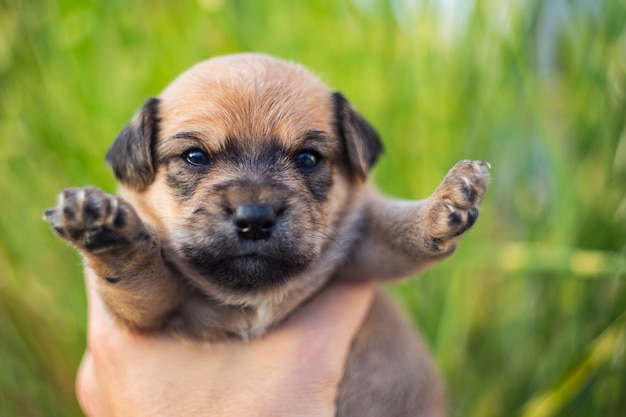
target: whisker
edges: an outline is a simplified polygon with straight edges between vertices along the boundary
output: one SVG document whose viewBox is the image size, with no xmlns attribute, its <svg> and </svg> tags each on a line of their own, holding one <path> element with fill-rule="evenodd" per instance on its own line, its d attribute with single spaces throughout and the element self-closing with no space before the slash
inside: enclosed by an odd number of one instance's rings
<svg viewBox="0 0 626 417">
<path fill-rule="evenodd" d="M 340 249 L 338 250 L 344 251 L 345 249 L 341 243 L 327 233 L 322 231 L 312 231 L 311 235 L 316 236 L 320 236 L 333 243 Z"/>
</svg>

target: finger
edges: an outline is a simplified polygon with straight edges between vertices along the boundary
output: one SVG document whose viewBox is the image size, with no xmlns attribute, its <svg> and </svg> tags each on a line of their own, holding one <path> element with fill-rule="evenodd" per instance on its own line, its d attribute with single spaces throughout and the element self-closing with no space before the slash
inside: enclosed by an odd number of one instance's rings
<svg viewBox="0 0 626 417">
<path fill-rule="evenodd" d="M 76 390 L 78 402 L 81 408 L 88 417 L 113 417 L 114 415 L 105 388 L 101 383 L 98 377 L 97 371 L 94 365 L 93 358 L 89 351 L 86 351 L 79 367 L 76 380 Z"/>
<path fill-rule="evenodd" d="M 103 364 L 103 359 L 107 354 L 115 352 L 114 345 L 117 340 L 122 337 L 124 333 L 114 323 L 97 291 L 97 277 L 91 269 L 86 268 L 85 275 L 86 294 L 88 303 L 87 320 L 87 347 L 90 353 L 90 360 L 95 361 L 95 368 L 102 368 Z"/>
<path fill-rule="evenodd" d="M 93 327 L 98 328 L 102 327 L 106 328 L 110 328 L 115 326 L 104 305 L 100 297 L 97 292 L 96 285 L 97 276 L 91 269 L 87 268 L 85 274 L 85 281 L 88 306 L 88 324 L 89 328 Z"/>
</svg>

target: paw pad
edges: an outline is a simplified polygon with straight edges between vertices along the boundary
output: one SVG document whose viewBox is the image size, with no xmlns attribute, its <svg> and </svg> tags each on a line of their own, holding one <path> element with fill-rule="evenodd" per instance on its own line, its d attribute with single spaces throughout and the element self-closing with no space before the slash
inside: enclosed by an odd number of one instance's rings
<svg viewBox="0 0 626 417">
<path fill-rule="evenodd" d="M 480 205 L 489 183 L 489 175 L 490 163 L 483 161 L 473 161 L 465 160 L 456 164 L 447 174 L 427 203 L 428 217 L 431 223 L 429 231 L 426 235 L 424 245 L 433 251 L 445 252 L 456 246 L 456 238 L 464 233 L 474 225 L 478 218 Z"/>
<path fill-rule="evenodd" d="M 77 189 L 73 188 L 67 189 L 59 194 L 57 206 L 46 210 L 43 218 L 48 221 L 57 235 L 69 241 L 78 247 L 91 251 L 115 246 L 129 241 L 132 234 L 127 228 L 130 213 L 137 217 L 129 204 L 121 201 L 116 197 L 109 195 L 93 187 L 86 187 Z"/>
</svg>

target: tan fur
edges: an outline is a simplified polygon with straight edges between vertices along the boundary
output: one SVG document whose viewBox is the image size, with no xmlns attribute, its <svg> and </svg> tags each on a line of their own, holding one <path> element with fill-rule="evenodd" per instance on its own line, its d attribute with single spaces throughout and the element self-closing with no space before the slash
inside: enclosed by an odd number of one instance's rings
<svg viewBox="0 0 626 417">
<path fill-rule="evenodd" d="M 194 66 L 169 85 L 158 98 L 148 102 L 115 141 L 107 156 L 122 186 L 122 198 L 111 196 L 91 187 L 65 190 L 60 196 L 58 205 L 45 213 L 56 232 L 80 250 L 88 267 L 99 277 L 98 290 L 113 316 L 122 324 L 136 331 L 168 330 L 183 337 L 204 340 L 259 337 L 323 287 L 331 279 L 393 279 L 414 274 L 452 253 L 463 233 L 473 224 L 489 179 L 485 162 L 463 161 L 454 166 L 430 198 L 422 201 L 398 201 L 381 196 L 365 179 L 381 150 L 378 135 L 342 96 L 334 93 L 302 67 L 256 53 L 215 58 Z M 351 350 L 337 401 L 339 416 L 440 416 L 445 414 L 443 386 L 421 341 L 395 311 L 390 301 L 379 294 Z M 237 223 L 243 208 L 260 212 Z M 266 219 L 250 232 L 250 219 Z M 317 161 L 312 167 L 300 164 L 307 157 Z M 200 151 L 200 159 L 189 159 L 190 151 Z"/>
</svg>

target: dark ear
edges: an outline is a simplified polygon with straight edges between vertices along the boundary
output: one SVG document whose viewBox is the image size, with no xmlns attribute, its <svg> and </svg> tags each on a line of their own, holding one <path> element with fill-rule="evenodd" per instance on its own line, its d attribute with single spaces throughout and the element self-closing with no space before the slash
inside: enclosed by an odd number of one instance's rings
<svg viewBox="0 0 626 417">
<path fill-rule="evenodd" d="M 158 133 L 158 109 L 159 99 L 151 98 L 140 110 L 118 136 L 111 146 L 106 156 L 106 160 L 110 164 L 117 179 L 124 185 L 138 191 L 143 191 L 154 181 L 155 171 L 152 153 L 153 142 Z"/>
<path fill-rule="evenodd" d="M 333 96 L 335 107 L 337 122 L 337 129 L 344 141 L 346 148 L 348 160 L 352 169 L 358 178 L 365 180 L 371 168 L 372 168 L 383 151 L 383 147 L 380 138 L 375 130 L 351 105 L 341 93 L 335 92 Z"/>
</svg>

